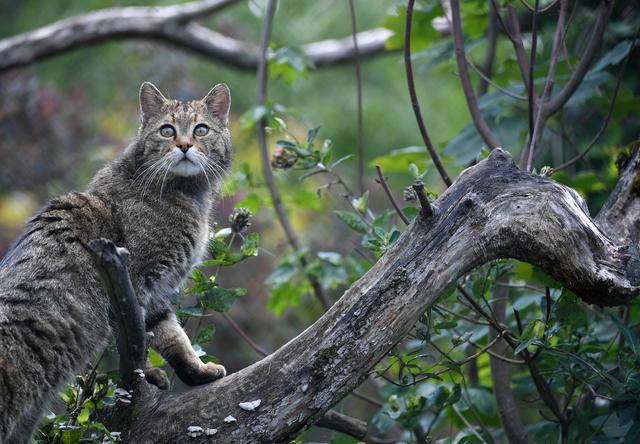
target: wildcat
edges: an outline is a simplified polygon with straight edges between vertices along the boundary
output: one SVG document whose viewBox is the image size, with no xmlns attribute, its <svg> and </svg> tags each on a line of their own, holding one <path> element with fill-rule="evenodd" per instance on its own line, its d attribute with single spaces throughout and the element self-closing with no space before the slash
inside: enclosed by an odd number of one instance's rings
<svg viewBox="0 0 640 444">
<path fill-rule="evenodd" d="M 227 127 L 230 104 L 230 91 L 225 84 L 216 85 L 202 100 L 184 102 L 166 99 L 154 85 L 145 81 L 140 88 L 141 125 L 135 138 L 120 156 L 97 173 L 84 193 L 75 192 L 53 199 L 28 222 L 26 229 L 0 264 L 0 443 L 28 443 L 44 405 L 55 389 L 83 367 L 106 346 L 113 333 L 108 296 L 85 246 L 92 239 L 107 238 L 130 252 L 129 268 L 132 284 L 143 307 L 147 331 L 151 332 L 149 345 L 159 351 L 185 383 L 197 386 L 225 376 L 224 366 L 200 361 L 170 307 L 167 296 L 180 286 L 192 266 L 202 255 L 208 238 L 209 216 L 213 200 L 232 159 L 230 134 Z M 163 387 L 166 378 L 150 368 L 145 372 L 149 381 Z"/>
</svg>

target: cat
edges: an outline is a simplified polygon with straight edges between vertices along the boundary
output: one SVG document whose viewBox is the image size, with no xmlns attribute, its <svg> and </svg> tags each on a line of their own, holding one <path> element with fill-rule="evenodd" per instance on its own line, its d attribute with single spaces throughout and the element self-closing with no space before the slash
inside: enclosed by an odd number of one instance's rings
<svg viewBox="0 0 640 444">
<path fill-rule="evenodd" d="M 85 367 L 109 342 L 115 326 L 110 314 L 109 298 L 85 245 L 93 239 L 106 238 L 130 251 L 129 270 L 133 287 L 142 303 L 150 346 L 159 351 L 186 384 L 197 385 L 210 382 L 227 374 L 222 364 L 202 363 L 171 309 L 167 296 L 182 284 L 191 268 L 202 257 L 208 238 L 210 210 L 223 178 L 231 165 L 232 152 L 228 121 L 231 93 L 226 85 L 218 84 L 201 100 L 185 102 L 167 99 L 152 83 L 144 82 L 140 89 L 141 126 L 131 144 L 115 159 L 98 172 L 84 192 L 74 192 L 51 200 L 27 224 L 26 229 L 0 263 L 0 443 L 28 443 L 44 406 L 56 388 Z M 162 387 L 166 386 L 166 376 L 149 367 L 145 372 L 149 381 Z"/>
</svg>

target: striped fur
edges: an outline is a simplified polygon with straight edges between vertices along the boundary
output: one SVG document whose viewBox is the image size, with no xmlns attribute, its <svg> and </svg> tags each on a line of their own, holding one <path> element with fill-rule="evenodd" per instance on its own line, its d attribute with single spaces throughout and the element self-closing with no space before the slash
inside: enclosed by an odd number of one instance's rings
<svg viewBox="0 0 640 444">
<path fill-rule="evenodd" d="M 0 264 L 0 443 L 27 443 L 44 406 L 55 390 L 75 373 L 82 372 L 87 363 L 106 346 L 112 335 L 114 326 L 110 323 L 108 298 L 85 246 L 90 240 L 105 237 L 130 250 L 130 277 L 138 296 L 144 305 L 148 330 L 159 332 L 153 346 L 164 351 L 170 363 L 188 377 L 191 384 L 204 383 L 224 375 L 224 368 L 202 364 L 185 342 L 186 337 L 171 312 L 166 296 L 184 281 L 192 265 L 200 259 L 205 247 L 213 198 L 231 161 L 231 140 L 226 126 L 229 101 L 227 86 L 218 86 L 201 101 L 183 102 L 167 100 L 151 84 L 144 84 L 141 90 L 142 125 L 136 137 L 120 156 L 97 173 L 84 193 L 74 192 L 52 200 L 27 223 L 26 229 Z M 176 156 L 176 143 L 180 137 L 189 138 L 197 155 L 204 157 L 200 174 L 176 174 L 167 157 Z M 159 128 L 168 122 L 177 130 L 176 139 L 170 139 L 159 135 Z M 194 137 L 193 127 L 204 123 L 210 130 L 205 137 Z"/>
</svg>

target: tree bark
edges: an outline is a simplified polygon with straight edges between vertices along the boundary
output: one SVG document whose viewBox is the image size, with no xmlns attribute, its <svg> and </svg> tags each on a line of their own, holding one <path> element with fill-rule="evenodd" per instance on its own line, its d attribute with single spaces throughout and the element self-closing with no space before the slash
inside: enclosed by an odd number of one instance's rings
<svg viewBox="0 0 640 444">
<path fill-rule="evenodd" d="M 390 250 L 320 319 L 297 337 L 266 358 L 217 382 L 182 393 L 154 391 L 144 402 L 136 402 L 130 414 L 132 427 L 122 431 L 125 441 L 140 443 L 165 443 L 186 441 L 188 426 L 218 429 L 216 434 L 191 438 L 188 442 L 211 442 L 238 443 L 286 441 L 320 419 L 326 411 L 361 383 L 375 363 L 410 330 L 423 311 L 432 305 L 448 286 L 474 267 L 497 258 L 514 258 L 536 264 L 586 301 L 603 305 L 619 305 L 638 295 L 640 278 L 637 250 L 612 240 L 589 216 L 583 201 L 575 191 L 547 179 L 520 171 L 506 152 L 496 148 L 486 160 L 464 171 L 455 182 L 434 204 L 434 214 L 430 217 L 418 217 Z M 255 412 L 240 409 L 239 402 L 261 400 Z M 230 415 L 237 420 L 231 423 L 223 420 Z"/>
</svg>

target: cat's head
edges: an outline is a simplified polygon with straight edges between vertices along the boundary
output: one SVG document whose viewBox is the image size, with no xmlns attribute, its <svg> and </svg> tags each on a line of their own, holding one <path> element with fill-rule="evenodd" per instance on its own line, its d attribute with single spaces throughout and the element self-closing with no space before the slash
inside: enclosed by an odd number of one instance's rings
<svg viewBox="0 0 640 444">
<path fill-rule="evenodd" d="M 190 177 L 205 176 L 217 180 L 221 179 L 230 164 L 232 155 L 229 131 L 227 127 L 230 107 L 230 93 L 226 84 L 217 84 L 202 100 L 182 101 L 167 99 L 152 83 L 144 82 L 140 89 L 141 126 L 139 131 L 140 153 L 142 163 L 152 174 L 156 172 L 165 178 L 173 176 Z"/>
</svg>

